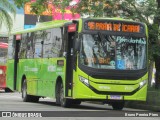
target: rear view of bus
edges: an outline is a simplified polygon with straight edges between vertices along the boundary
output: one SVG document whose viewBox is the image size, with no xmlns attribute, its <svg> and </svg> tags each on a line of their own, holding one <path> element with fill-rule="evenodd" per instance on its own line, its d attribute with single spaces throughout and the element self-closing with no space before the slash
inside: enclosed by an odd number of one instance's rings
<svg viewBox="0 0 160 120">
<path fill-rule="evenodd" d="M 123 109 L 125 101 L 133 100 L 146 101 L 147 81 L 148 77 L 147 68 L 147 29 L 145 24 L 136 22 L 123 20 L 114 19 L 87 19 L 83 21 L 79 21 L 79 26 L 83 26 L 79 30 L 80 33 L 77 39 L 80 46 L 78 48 L 78 66 L 76 71 L 76 76 L 79 80 L 75 79 L 75 83 L 73 89 L 73 96 L 76 98 L 86 98 L 96 100 L 96 99 L 104 101 L 107 103 L 111 104 L 114 109 Z"/>
</svg>

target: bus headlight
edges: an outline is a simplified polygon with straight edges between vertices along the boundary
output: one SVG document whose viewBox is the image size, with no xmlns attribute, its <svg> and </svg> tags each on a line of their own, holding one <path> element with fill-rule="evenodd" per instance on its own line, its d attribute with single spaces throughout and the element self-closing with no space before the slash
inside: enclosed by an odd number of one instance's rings
<svg viewBox="0 0 160 120">
<path fill-rule="evenodd" d="M 139 87 L 142 88 L 147 82 L 147 80 L 144 80 L 139 83 Z"/>
<path fill-rule="evenodd" d="M 79 76 L 80 81 L 87 86 L 89 86 L 89 80 L 81 76 Z"/>
</svg>

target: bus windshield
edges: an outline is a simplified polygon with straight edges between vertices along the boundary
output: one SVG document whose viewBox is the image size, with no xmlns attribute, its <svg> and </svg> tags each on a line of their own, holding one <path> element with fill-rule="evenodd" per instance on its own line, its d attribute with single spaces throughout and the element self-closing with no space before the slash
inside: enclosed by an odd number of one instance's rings
<svg viewBox="0 0 160 120">
<path fill-rule="evenodd" d="M 82 34 L 81 44 L 80 51 L 80 64 L 90 67 L 94 68 L 105 69 L 111 69 L 130 70 L 135 70 L 144 69 L 146 66 L 146 42 L 146 38 L 144 37 L 131 36 L 117 35 L 119 36 L 114 35 L 110 35 L 102 33 L 97 33 L 99 34 Z"/>
</svg>

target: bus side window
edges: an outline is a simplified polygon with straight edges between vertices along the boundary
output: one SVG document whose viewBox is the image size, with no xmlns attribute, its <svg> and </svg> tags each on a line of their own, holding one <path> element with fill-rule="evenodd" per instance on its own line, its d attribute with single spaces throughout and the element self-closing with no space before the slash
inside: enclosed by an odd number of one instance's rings
<svg viewBox="0 0 160 120">
<path fill-rule="evenodd" d="M 43 40 L 41 36 L 42 36 L 43 32 L 44 31 L 38 31 L 36 32 L 35 33 L 34 42 L 35 46 L 34 51 L 34 58 L 40 58 L 44 56 L 42 56 L 43 50 L 43 41 L 42 43 Z"/>
<path fill-rule="evenodd" d="M 34 58 L 34 32 L 33 32 L 29 34 L 27 41 L 27 58 Z"/>
<path fill-rule="evenodd" d="M 22 36 L 22 40 L 20 42 L 19 57 L 20 58 L 22 59 L 27 57 L 26 53 L 27 55 L 27 46 L 28 34 L 23 34 Z"/>
<path fill-rule="evenodd" d="M 63 50 L 65 49 L 61 48 L 65 46 L 62 45 L 62 33 L 61 28 L 55 28 L 51 29 L 52 34 L 51 43 L 52 45 L 50 49 L 51 49 L 51 56 L 54 57 L 58 57 L 62 56 Z"/>
</svg>

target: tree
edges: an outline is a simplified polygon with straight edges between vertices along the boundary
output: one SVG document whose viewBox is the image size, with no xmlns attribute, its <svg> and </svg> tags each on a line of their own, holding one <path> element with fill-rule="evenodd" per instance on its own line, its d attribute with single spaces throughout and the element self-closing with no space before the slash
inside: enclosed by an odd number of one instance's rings
<svg viewBox="0 0 160 120">
<path fill-rule="evenodd" d="M 44 11 L 48 10 L 48 6 L 49 2 L 51 4 L 55 7 L 59 8 L 59 9 L 62 14 L 62 19 L 64 19 L 65 8 L 69 6 L 69 3 L 73 0 L 64 0 L 66 1 L 60 0 L 35 0 L 35 2 L 32 2 L 31 5 L 31 12 L 37 15 L 39 19 L 40 17 L 40 16 Z M 31 1 L 29 0 L 15 0 L 15 3 L 17 7 L 21 8 L 21 7 L 23 8 L 26 3 Z"/>
<path fill-rule="evenodd" d="M 46 0 L 36 0 L 36 1 L 31 3 L 31 13 L 36 14 L 38 19 L 37 23 L 38 22 L 40 21 L 40 14 L 41 16 L 43 12 L 47 10 L 49 11 L 48 8 L 49 10 L 48 5 L 48 1 Z"/>
<path fill-rule="evenodd" d="M 73 6 L 71 10 L 73 13 L 77 13 L 81 15 L 81 16 L 85 16 L 86 15 L 90 17 L 103 17 L 104 15 L 104 8 L 106 4 L 105 5 L 106 1 L 107 0 L 80 0 L 80 2 L 74 6 Z"/>
<path fill-rule="evenodd" d="M 63 0 L 65 1 L 61 0 L 36 0 L 36 2 L 32 3 L 31 6 L 32 10 L 31 11 L 36 14 L 39 15 L 48 9 L 48 4 L 50 3 L 51 4 L 62 13 L 62 19 L 64 19 L 64 13 L 66 12 L 66 8 L 71 4 L 69 3 L 73 0 Z"/>
<path fill-rule="evenodd" d="M 108 8 L 108 5 L 105 9 L 106 15 L 109 16 L 113 17 L 118 16 L 125 18 L 126 18 L 138 21 L 144 22 L 148 25 L 150 24 L 150 20 L 153 19 L 154 14 L 155 15 L 157 8 L 156 9 L 156 4 L 155 0 L 143 0 L 143 2 L 135 2 L 138 0 L 123 0 L 119 1 L 113 0 L 109 0 L 111 1 L 107 1 L 107 2 L 109 6 Z"/>
<path fill-rule="evenodd" d="M 16 11 L 15 7 L 7 0 L 1 0 L 0 5 L 0 26 L 1 28 L 2 24 L 4 24 L 8 30 L 9 31 L 11 31 L 13 25 L 13 21 L 11 15 L 9 13 L 13 14 L 15 18 Z"/>
<path fill-rule="evenodd" d="M 102 15 L 105 3 L 106 0 L 100 0 L 102 1 L 96 0 L 79 0 L 80 2 L 76 5 L 71 6 L 72 5 L 70 5 L 73 0 L 36 0 L 36 2 L 31 3 L 31 9 L 32 7 L 31 11 L 36 14 L 39 15 L 44 12 L 47 8 L 47 3 L 52 3 L 52 5 L 56 8 L 58 8 L 62 14 L 62 19 L 64 19 L 64 13 L 66 12 L 66 8 L 70 6 L 72 13 L 73 11 L 73 16 L 75 12 L 76 13 L 77 13 L 82 15 L 87 14 L 90 16 L 92 16 L 96 17 L 101 16 L 102 18 L 103 14 Z M 29 2 L 31 0 L 15 0 L 15 5 L 16 3 L 17 7 L 24 7 L 25 3 Z"/>
<path fill-rule="evenodd" d="M 69 5 L 72 0 L 64 0 L 66 1 L 60 0 L 51 0 L 54 7 L 59 9 L 62 14 L 62 19 L 64 19 L 64 14 L 66 11 L 66 9 Z"/>
<path fill-rule="evenodd" d="M 37 22 L 41 21 L 40 20 L 40 15 L 42 15 L 42 13 L 48 9 L 48 6 L 49 0 L 36 0 L 32 2 L 32 0 L 14 0 L 15 5 L 19 8 L 24 8 L 25 4 L 29 2 L 31 2 L 31 11 L 30 12 L 36 15 L 37 15 L 38 21 Z"/>
<path fill-rule="evenodd" d="M 155 44 L 153 45 L 154 51 L 154 55 L 153 53 L 154 57 L 156 71 L 155 88 L 158 89 L 160 88 L 160 29 L 159 31 L 160 25 L 160 0 L 156 0 L 157 4 L 158 4 L 157 7 L 157 13 L 154 17 L 154 22 L 155 28 L 154 26 L 155 30 L 154 29 L 155 34 L 154 32 L 155 36 L 154 35 L 155 38 Z"/>
<path fill-rule="evenodd" d="M 30 0 L 14 0 L 15 5 L 19 8 L 24 8 L 25 3 L 32 1 Z"/>
</svg>

